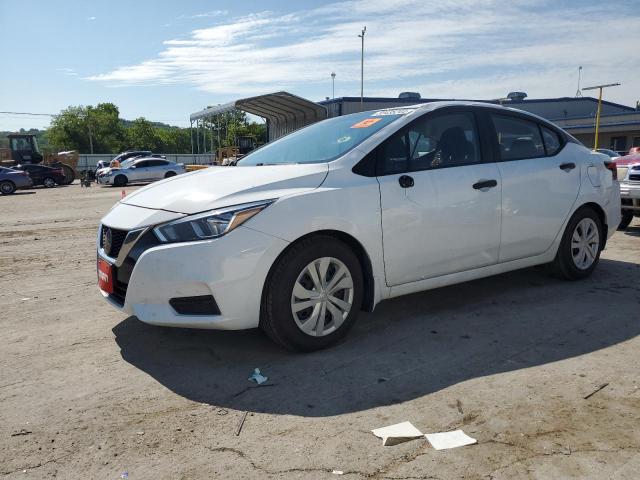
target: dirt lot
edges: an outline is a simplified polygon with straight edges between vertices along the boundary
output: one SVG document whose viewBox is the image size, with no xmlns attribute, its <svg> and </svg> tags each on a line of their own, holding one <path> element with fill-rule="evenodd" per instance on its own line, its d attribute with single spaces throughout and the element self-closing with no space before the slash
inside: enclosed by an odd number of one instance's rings
<svg viewBox="0 0 640 480">
<path fill-rule="evenodd" d="M 593 277 L 573 284 L 552 279 L 536 268 L 384 302 L 373 314 L 364 314 L 345 343 L 323 352 L 300 356 L 279 350 L 258 331 L 238 332 L 192 331 L 151 327 L 121 314 L 103 302 L 96 289 L 94 244 L 98 220 L 121 195 L 117 189 L 73 186 L 0 198 L 0 365 L 0 473 L 7 478 L 77 478 L 118 479 L 126 471 L 129 479 L 288 478 L 333 479 L 332 470 L 343 470 L 345 479 L 376 478 L 507 478 L 638 478 L 640 457 L 640 223 L 613 237 Z M 369 430 L 407 420 L 426 433 L 460 428 L 478 440 L 478 445 L 435 452 L 424 439 L 384 448 Z M 253 388 L 246 378 L 256 366 L 270 378 L 267 386 Z M 245 410 L 249 412 L 239 436 L 235 432 Z M 604 383 L 609 385 L 588 399 L 582 398 Z"/>
</svg>

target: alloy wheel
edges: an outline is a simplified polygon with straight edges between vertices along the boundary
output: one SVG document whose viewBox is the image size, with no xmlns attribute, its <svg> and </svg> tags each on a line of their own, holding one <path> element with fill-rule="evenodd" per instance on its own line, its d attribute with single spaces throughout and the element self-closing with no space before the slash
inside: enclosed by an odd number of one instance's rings
<svg viewBox="0 0 640 480">
<path fill-rule="evenodd" d="M 45 178 L 43 182 L 43 184 L 46 188 L 50 188 L 55 186 L 55 182 L 53 179 L 49 178 Z"/>
<path fill-rule="evenodd" d="M 576 226 L 573 233 L 571 241 L 571 252 L 574 264 L 579 270 L 587 270 L 596 260 L 600 243 L 598 227 L 593 219 L 586 217 L 581 220 Z"/>
<path fill-rule="evenodd" d="M 0 192 L 3 194 L 9 194 L 13 193 L 15 188 L 12 183 L 8 182 L 4 182 L 0 183 Z"/>
<path fill-rule="evenodd" d="M 344 263 L 334 257 L 322 257 L 311 262 L 302 270 L 294 284 L 291 299 L 291 310 L 297 326 L 307 335 L 319 337 L 326 336 L 337 330 L 344 322 L 348 316 L 352 306 L 354 297 L 354 288 L 352 274 Z"/>
</svg>

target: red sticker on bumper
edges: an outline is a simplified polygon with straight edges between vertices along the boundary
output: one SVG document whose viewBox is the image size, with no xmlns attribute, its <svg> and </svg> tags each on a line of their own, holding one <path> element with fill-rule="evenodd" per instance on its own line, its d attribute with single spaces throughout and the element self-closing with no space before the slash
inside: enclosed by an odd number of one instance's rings
<svg viewBox="0 0 640 480">
<path fill-rule="evenodd" d="M 97 269 L 98 279 L 98 285 L 100 289 L 109 294 L 113 294 L 113 272 L 112 265 L 102 259 L 98 259 Z"/>
</svg>

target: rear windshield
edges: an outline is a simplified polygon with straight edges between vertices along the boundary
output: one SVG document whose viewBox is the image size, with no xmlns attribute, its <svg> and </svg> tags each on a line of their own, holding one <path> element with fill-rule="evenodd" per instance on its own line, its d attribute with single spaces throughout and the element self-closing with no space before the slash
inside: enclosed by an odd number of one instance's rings
<svg viewBox="0 0 640 480">
<path fill-rule="evenodd" d="M 301 129 L 268 144 L 252 152 L 238 162 L 238 166 L 272 165 L 296 163 L 322 163 L 331 161 L 343 155 L 384 127 L 401 117 L 406 112 L 398 113 L 386 111 L 365 112 L 327 119 Z"/>
</svg>

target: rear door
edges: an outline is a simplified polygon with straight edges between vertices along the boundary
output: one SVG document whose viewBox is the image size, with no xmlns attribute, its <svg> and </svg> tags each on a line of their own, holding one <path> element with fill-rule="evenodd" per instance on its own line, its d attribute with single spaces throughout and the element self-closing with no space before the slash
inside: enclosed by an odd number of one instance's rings
<svg viewBox="0 0 640 480">
<path fill-rule="evenodd" d="M 163 179 L 165 175 L 168 170 L 168 162 L 164 160 L 149 160 L 150 166 L 149 173 L 150 179 L 155 180 Z"/>
<path fill-rule="evenodd" d="M 385 273 L 388 285 L 393 286 L 497 263 L 500 231 L 500 178 L 495 162 L 484 162 L 478 127 L 473 109 L 442 109 L 425 115 L 390 137 L 377 149 L 378 179 L 380 185 Z"/>
<path fill-rule="evenodd" d="M 508 112 L 487 114 L 493 127 L 494 152 L 502 181 L 502 213 L 499 261 L 503 262 L 542 254 L 549 248 L 560 231 L 578 195 L 580 184 L 580 164 L 565 147 L 562 138 L 556 131 L 526 116 Z"/>
</svg>

